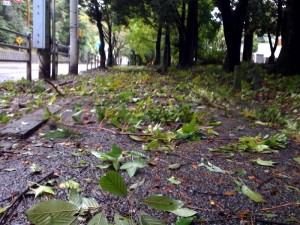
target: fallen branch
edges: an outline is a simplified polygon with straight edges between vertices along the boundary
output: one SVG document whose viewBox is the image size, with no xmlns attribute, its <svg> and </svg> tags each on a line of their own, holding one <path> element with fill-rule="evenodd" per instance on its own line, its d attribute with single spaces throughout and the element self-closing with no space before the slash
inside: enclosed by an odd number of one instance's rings
<svg viewBox="0 0 300 225">
<path fill-rule="evenodd" d="M 45 81 L 46 82 L 52 86 L 57 92 L 60 96 L 64 96 L 64 94 L 60 92 L 56 86 L 50 81 L 48 79 L 44 79 Z"/>
<path fill-rule="evenodd" d="M 293 203 L 289 203 L 273 207 L 269 208 L 264 208 L 260 210 L 262 211 L 270 211 L 286 207 L 291 206 L 300 206 L 300 203 L 295 203 L 297 202 Z"/>
<path fill-rule="evenodd" d="M 26 194 L 30 189 L 28 186 L 22 193 L 18 195 L 18 196 L 12 203 L 5 212 L 1 218 L 0 223 L 0 225 L 5 224 L 4 222 L 7 220 L 9 213 L 10 210 L 15 206 L 17 206 L 17 204 L 22 198 L 22 196 Z M 36 182 L 37 183 L 39 184 L 40 183 L 52 176 L 54 174 L 53 170 L 52 172 L 48 174 L 48 175 Z"/>
<path fill-rule="evenodd" d="M 66 81 L 62 83 L 58 84 L 58 86 L 63 86 L 67 84 L 73 83 L 72 79 L 71 81 Z"/>
</svg>

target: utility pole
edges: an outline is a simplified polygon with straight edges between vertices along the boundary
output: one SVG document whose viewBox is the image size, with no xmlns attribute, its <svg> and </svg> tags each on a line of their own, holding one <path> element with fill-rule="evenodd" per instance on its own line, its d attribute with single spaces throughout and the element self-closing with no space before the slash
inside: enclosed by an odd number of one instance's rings
<svg viewBox="0 0 300 225">
<path fill-rule="evenodd" d="M 56 23 L 55 25 L 56 18 L 55 1 L 56 0 L 52 0 L 52 11 L 51 9 L 52 15 L 51 13 L 52 21 L 52 79 L 55 80 L 57 79 L 58 67 L 57 49 L 56 34 Z"/>
<path fill-rule="evenodd" d="M 78 0 L 70 0 L 70 62 L 69 73 L 77 75 L 78 73 L 78 57 L 79 53 L 78 46 Z"/>
</svg>

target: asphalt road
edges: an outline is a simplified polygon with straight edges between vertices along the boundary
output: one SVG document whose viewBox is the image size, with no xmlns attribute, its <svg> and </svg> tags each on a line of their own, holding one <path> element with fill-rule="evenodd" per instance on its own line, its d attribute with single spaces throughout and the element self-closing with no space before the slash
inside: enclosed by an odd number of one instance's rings
<svg viewBox="0 0 300 225">
<path fill-rule="evenodd" d="M 1 62 L 0 65 L 0 82 L 11 80 L 15 81 L 24 78 L 26 78 L 26 63 L 5 63 Z M 66 75 L 69 71 L 69 65 L 67 64 L 59 64 L 58 67 L 58 74 Z M 32 79 L 34 80 L 38 80 L 38 64 L 32 64 Z M 79 64 L 79 68 L 78 69 L 79 73 L 83 71 L 86 71 L 86 64 Z"/>
</svg>

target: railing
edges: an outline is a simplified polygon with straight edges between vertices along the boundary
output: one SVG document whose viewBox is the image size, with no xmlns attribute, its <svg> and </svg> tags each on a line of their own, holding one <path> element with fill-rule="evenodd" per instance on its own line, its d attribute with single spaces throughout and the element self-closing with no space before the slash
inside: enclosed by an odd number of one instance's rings
<svg viewBox="0 0 300 225">
<path fill-rule="evenodd" d="M 98 68 L 100 66 L 100 62 L 99 55 L 91 54 L 93 53 L 88 52 L 87 59 L 87 70 L 95 68 Z M 89 67 L 90 64 L 90 69 Z"/>
<path fill-rule="evenodd" d="M 52 78 L 55 79 L 57 78 L 58 68 L 58 64 L 61 63 L 66 63 L 70 64 L 70 59 L 69 48 L 70 50 L 69 46 L 63 45 L 56 42 L 53 50 L 52 51 L 52 56 L 54 60 L 52 60 Z"/>
<path fill-rule="evenodd" d="M 0 58 L 0 62 L 25 62 L 27 65 L 27 80 L 32 80 L 32 46 L 31 33 L 27 34 L 25 34 L 17 32 L 2 28 L 0 28 L 0 31 L 6 32 L 10 34 L 16 35 L 25 39 L 26 46 L 17 45 L 0 42 L 0 46 L 7 47 L 20 50 L 25 50 L 26 54 L 26 57 L 23 59 L 12 59 L 14 58 L 8 59 L 4 59 Z M 19 44 L 21 42 L 20 40 Z"/>
</svg>

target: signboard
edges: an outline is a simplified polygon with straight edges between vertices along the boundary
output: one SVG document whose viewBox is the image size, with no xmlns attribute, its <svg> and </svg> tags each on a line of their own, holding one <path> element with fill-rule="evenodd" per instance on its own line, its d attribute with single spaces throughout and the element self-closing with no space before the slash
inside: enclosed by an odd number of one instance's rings
<svg viewBox="0 0 300 225">
<path fill-rule="evenodd" d="M 21 45 L 23 41 L 22 37 L 18 37 L 17 36 L 16 41 L 19 45 Z"/>
<path fill-rule="evenodd" d="M 3 5 L 6 6 L 11 6 L 11 1 L 9 0 L 3 0 Z"/>
</svg>

